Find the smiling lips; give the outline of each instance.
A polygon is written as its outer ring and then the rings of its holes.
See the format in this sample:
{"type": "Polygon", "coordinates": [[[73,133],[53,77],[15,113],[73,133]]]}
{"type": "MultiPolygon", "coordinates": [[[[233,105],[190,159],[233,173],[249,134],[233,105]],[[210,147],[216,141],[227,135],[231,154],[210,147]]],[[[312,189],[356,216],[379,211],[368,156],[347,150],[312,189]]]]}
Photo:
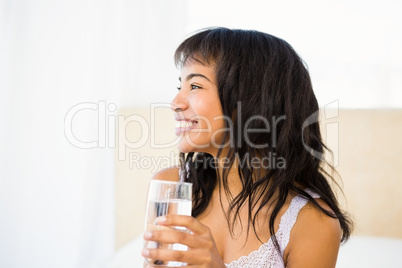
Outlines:
{"type": "Polygon", "coordinates": [[[198,122],[197,121],[189,120],[177,120],[176,122],[176,126],[175,131],[176,135],[179,135],[192,129],[195,128],[198,122]]]}

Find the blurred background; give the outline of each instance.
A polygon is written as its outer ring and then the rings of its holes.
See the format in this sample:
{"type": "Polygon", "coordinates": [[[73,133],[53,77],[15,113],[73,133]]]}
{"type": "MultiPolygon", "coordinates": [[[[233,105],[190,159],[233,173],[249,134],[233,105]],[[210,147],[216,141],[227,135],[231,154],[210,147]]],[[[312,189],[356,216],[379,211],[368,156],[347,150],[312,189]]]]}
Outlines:
{"type": "MultiPolygon", "coordinates": [[[[88,267],[93,262],[110,256],[125,240],[116,240],[115,201],[116,151],[124,137],[116,136],[117,125],[128,123],[118,115],[127,108],[134,107],[148,109],[153,103],[165,108],[175,94],[179,72],[172,63],[174,50],[182,40],[198,29],[213,26],[259,30],[281,37],[291,44],[308,65],[317,97],[321,106],[334,105],[342,109],[402,109],[402,22],[400,1],[327,0],[287,1],[211,1],[183,1],[95,0],[45,1],[0,0],[0,261],[0,267],[8,268],[45,267],[88,267]]],[[[131,178],[139,182],[143,178],[131,178]]],[[[143,138],[147,142],[148,132],[143,138]]]]}

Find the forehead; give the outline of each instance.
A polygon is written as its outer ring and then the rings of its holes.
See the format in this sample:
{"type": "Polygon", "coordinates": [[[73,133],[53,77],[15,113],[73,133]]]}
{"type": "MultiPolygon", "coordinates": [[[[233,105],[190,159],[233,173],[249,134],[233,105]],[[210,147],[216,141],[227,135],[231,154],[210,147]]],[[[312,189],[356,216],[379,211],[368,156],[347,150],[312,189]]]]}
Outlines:
{"type": "Polygon", "coordinates": [[[195,58],[188,58],[184,63],[182,66],[181,71],[182,74],[192,72],[194,71],[203,72],[207,74],[215,76],[215,64],[211,62],[212,63],[208,63],[195,58]]]}
{"type": "Polygon", "coordinates": [[[190,61],[183,65],[181,70],[181,74],[179,78],[180,81],[185,82],[190,80],[195,77],[200,79],[205,80],[209,83],[216,84],[216,78],[214,66],[208,65],[195,61],[190,61]]]}

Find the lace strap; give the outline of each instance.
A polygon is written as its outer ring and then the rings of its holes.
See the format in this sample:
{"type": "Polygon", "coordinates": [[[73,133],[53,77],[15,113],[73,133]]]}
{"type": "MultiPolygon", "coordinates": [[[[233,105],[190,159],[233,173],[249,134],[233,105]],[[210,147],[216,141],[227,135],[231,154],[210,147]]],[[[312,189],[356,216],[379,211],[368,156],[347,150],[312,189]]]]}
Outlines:
{"type": "MultiPolygon", "coordinates": [[[[307,204],[308,200],[302,196],[298,195],[292,199],[290,204],[288,208],[281,218],[278,231],[278,235],[279,239],[278,240],[281,250],[282,257],[289,241],[290,236],[290,232],[297,219],[298,214],[303,207],[307,204]]],[[[320,198],[320,196],[308,189],[304,190],[314,198],[320,198]]]]}

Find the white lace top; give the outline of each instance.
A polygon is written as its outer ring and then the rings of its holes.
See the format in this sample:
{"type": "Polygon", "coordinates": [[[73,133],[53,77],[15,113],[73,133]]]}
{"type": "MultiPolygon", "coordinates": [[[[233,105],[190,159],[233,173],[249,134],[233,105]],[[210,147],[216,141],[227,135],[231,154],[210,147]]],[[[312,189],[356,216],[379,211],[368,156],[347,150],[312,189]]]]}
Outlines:
{"type": "MultiPolygon", "coordinates": [[[[299,211],[304,207],[308,200],[301,196],[297,196],[292,199],[288,208],[281,218],[278,230],[277,229],[276,236],[277,240],[280,246],[281,251],[280,256],[276,249],[271,237],[267,243],[261,245],[259,249],[252,252],[247,256],[243,256],[229,264],[224,264],[229,268],[241,267],[242,268],[279,268],[284,267],[283,256],[286,247],[289,241],[291,230],[296,221],[299,211]]],[[[309,190],[305,190],[314,198],[319,198],[319,196],[309,190]]]]}

